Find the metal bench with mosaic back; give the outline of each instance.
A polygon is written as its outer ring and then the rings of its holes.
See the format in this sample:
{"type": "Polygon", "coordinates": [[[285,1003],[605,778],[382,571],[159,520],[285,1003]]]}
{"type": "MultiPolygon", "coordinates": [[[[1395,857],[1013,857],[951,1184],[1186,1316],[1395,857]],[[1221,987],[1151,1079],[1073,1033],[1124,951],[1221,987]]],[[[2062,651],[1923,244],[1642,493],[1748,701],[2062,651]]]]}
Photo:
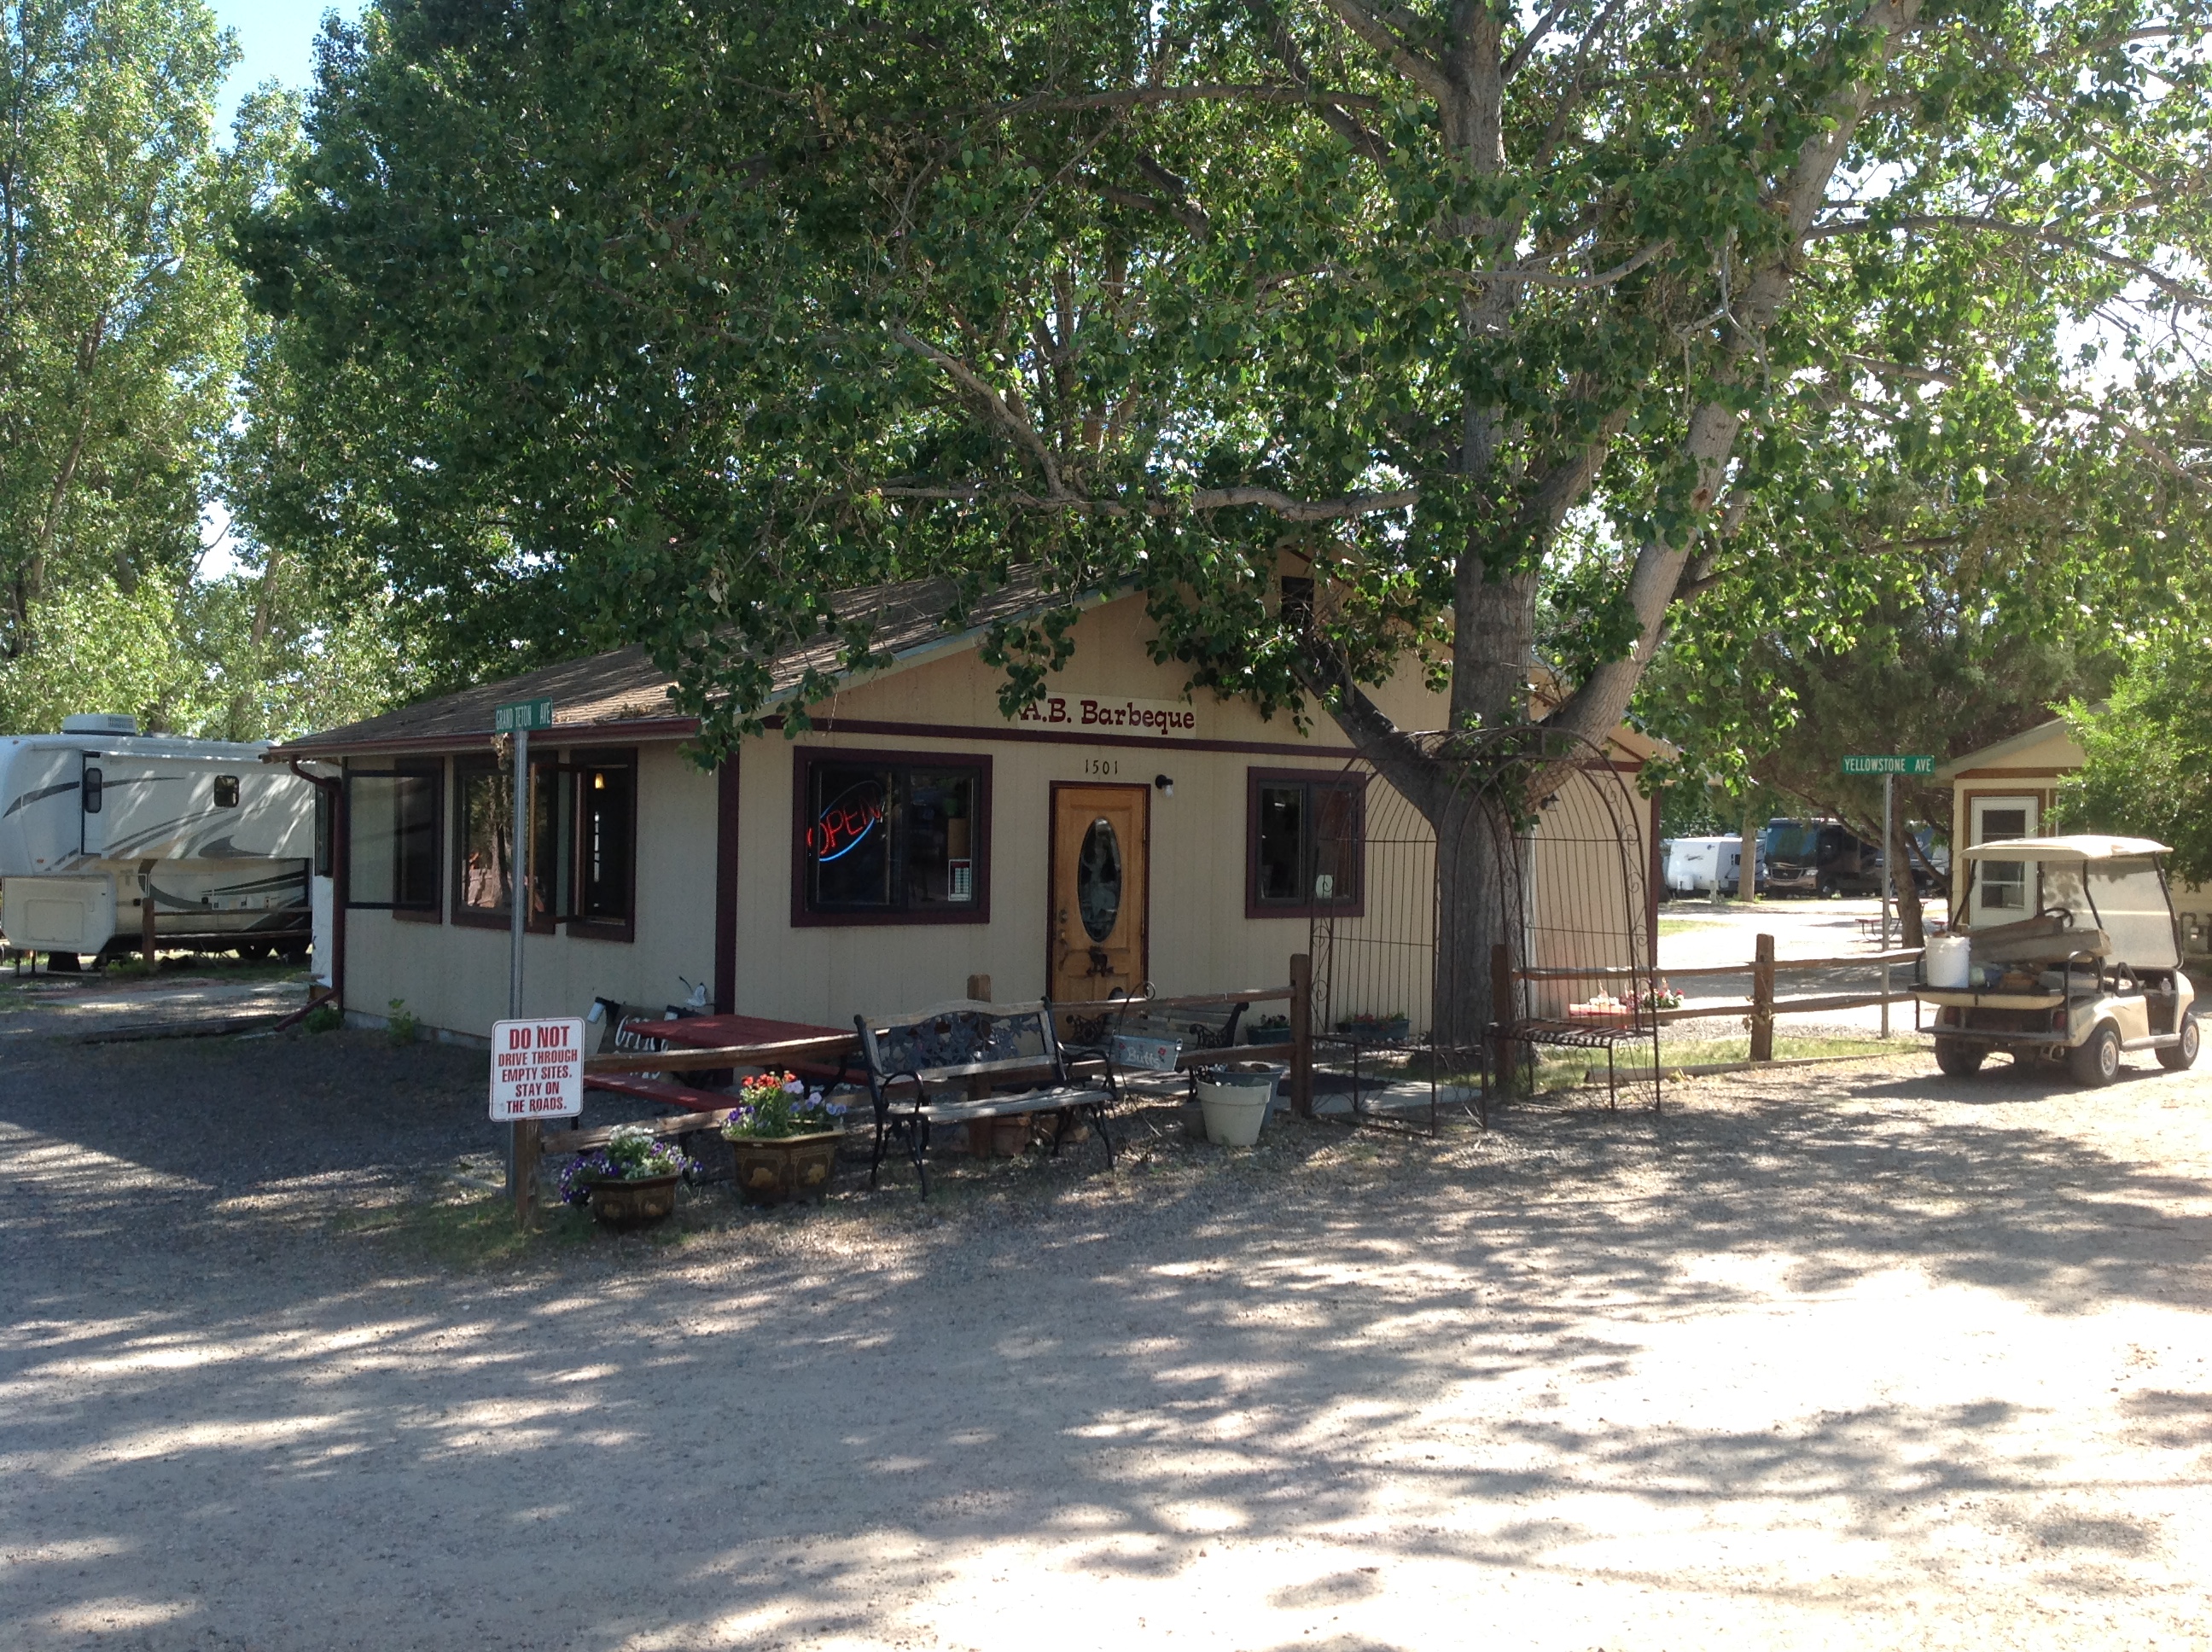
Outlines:
{"type": "Polygon", "coordinates": [[[923,1198],[929,1193],[926,1155],[933,1127],[1050,1114],[1057,1120],[1051,1150],[1057,1156],[1073,1122],[1085,1116],[1098,1133],[1109,1167],[1114,1155],[1105,1114],[1120,1098],[1111,1064],[1104,1062],[1095,1083],[1087,1072],[1079,1079],[1054,1025],[1054,1006],[1048,1001],[1006,1005],[963,999],[932,1009],[887,1017],[855,1017],[876,1126],[869,1182],[875,1186],[887,1144],[897,1139],[916,1168],[923,1198]]]}

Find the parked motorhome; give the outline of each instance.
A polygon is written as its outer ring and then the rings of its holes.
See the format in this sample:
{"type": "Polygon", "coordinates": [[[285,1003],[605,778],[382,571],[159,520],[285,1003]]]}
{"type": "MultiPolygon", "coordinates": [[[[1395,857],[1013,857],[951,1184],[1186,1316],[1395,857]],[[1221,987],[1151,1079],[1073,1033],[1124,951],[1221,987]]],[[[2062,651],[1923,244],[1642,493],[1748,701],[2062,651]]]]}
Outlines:
{"type": "MultiPolygon", "coordinates": [[[[1723,894],[1734,892],[1741,887],[1741,844],[1740,836],[1686,837],[1665,841],[1664,881],[1669,895],[1710,894],[1714,890],[1717,866],[1723,894]]],[[[1764,855],[1754,847],[1754,887],[1760,891],[1765,888],[1767,872],[1764,855]]]]}
{"type": "MultiPolygon", "coordinates": [[[[1036,610],[1037,596],[1018,585],[992,593],[957,631],[942,624],[948,589],[921,582],[846,594],[839,611],[872,626],[878,665],[850,675],[789,738],[779,716],[714,768],[695,761],[696,720],[671,702],[672,679],[635,648],[562,664],[306,737],[271,752],[342,780],[347,849],[339,858],[338,985],[348,1016],[374,1021],[398,997],[422,1025],[479,1039],[507,1010],[513,887],[526,891],[525,1013],[580,1015],[599,998],[650,1005],[680,1000],[700,981],[716,1009],[832,1028],[965,996],[972,981],[1002,999],[1092,1000],[1150,985],[1168,994],[1282,981],[1322,914],[1387,921],[1418,946],[1433,922],[1433,890],[1370,877],[1364,823],[1385,819],[1383,788],[1325,714],[1303,728],[1236,700],[1185,695],[1187,668],[1159,659],[1141,595],[1109,595],[1086,605],[1072,630],[1075,656],[1036,702],[1007,716],[981,646],[993,623],[1036,610]],[[533,733],[529,865],[517,881],[495,708],[550,698],[553,726],[533,733]],[[1337,846],[1347,822],[1361,845],[1347,856],[1337,846]]],[[[1413,661],[1374,695],[1403,728],[1441,727],[1449,709],[1413,661]]],[[[835,640],[788,649],[771,662],[775,689],[787,693],[810,664],[838,669],[835,640]]],[[[1340,979],[1330,1013],[1428,1016],[1418,993],[1354,1003],[1340,979]]],[[[1544,876],[1539,847],[1538,899],[1617,908],[1620,891],[1571,888],[1544,876]]],[[[1658,747],[1625,727],[1612,738],[1608,760],[1632,774],[1658,747]]],[[[1655,871],[1656,801],[1638,811],[1632,863],[1655,871]]]]}
{"type": "Polygon", "coordinates": [[[1881,887],[1881,857],[1879,847],[1854,835],[1838,820],[1775,817],[1769,821],[1761,838],[1771,892],[1821,896],[1879,894],[1881,887]]]}
{"type": "Polygon", "coordinates": [[[315,790],[310,783],[261,761],[267,746],[140,734],[130,716],[87,715],[65,718],[61,733],[0,738],[0,933],[9,945],[52,954],[63,965],[140,947],[146,902],[153,902],[156,944],[305,956],[310,939],[309,874],[315,839],[315,790]]]}

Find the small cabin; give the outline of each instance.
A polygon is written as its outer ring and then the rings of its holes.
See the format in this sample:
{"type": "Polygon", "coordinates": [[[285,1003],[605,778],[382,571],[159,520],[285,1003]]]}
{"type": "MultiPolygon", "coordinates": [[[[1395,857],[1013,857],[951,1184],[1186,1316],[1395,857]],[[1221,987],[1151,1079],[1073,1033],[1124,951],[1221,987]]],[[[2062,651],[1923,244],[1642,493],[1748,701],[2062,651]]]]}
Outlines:
{"type": "MultiPolygon", "coordinates": [[[[1335,847],[1377,807],[1372,778],[1325,714],[1304,732],[1244,702],[1185,693],[1183,669],[1156,661],[1141,595],[1095,600],[1075,623],[1073,659],[1042,698],[1010,718],[998,704],[1003,676],[979,655],[986,627],[1037,601],[1018,586],[996,593],[957,632],[945,627],[945,588],[919,581],[848,595],[842,610],[869,619],[881,665],[853,676],[793,733],[776,716],[714,768],[696,761],[696,721],[671,705],[671,679],[634,648],[553,666],[298,739],[270,755],[320,773],[343,802],[329,861],[343,1008],[359,1019],[384,1018],[398,1001],[427,1026],[477,1038],[507,1011],[513,861],[512,781],[493,730],[497,707],[550,698],[553,726],[532,733],[524,889],[526,1014],[580,1014],[597,997],[654,1005],[697,999],[718,1009],[829,1026],[967,995],[972,978],[997,998],[1091,1001],[1146,987],[1173,995],[1281,983],[1318,916],[1331,913],[1426,936],[1433,893],[1368,888],[1364,852],[1343,858],[1335,847]]],[[[1447,709],[1412,662],[1375,696],[1402,728],[1440,727],[1447,709]]],[[[827,642],[778,656],[772,674],[780,695],[835,656],[827,642]]],[[[1635,865],[1652,864],[1657,808],[1638,799],[1635,865]]],[[[1635,769],[1653,748],[1623,729],[1617,767],[1635,769]]],[[[1428,1006],[1336,1005],[1381,1012],[1428,1006]]]]}

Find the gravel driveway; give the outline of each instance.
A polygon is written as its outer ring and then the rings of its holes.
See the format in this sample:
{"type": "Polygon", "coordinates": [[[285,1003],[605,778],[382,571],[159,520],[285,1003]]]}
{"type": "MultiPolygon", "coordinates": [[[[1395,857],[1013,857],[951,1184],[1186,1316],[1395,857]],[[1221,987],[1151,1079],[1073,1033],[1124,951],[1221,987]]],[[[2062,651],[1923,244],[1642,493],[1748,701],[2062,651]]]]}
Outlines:
{"type": "Polygon", "coordinates": [[[1665,1117],[1559,1098],[1428,1141],[1280,1120],[1258,1152],[1235,1155],[1181,1142],[1170,1110],[1131,1124],[1122,1168],[1025,1161],[955,1172],[927,1208],[907,1182],[799,1216],[735,1217],[723,1189],[697,1194],[669,1243],[580,1235],[564,1220],[520,1258],[489,1257],[498,1219],[452,1170],[485,1149],[480,1054],[338,1036],[90,1047],[18,1036],[0,1054],[0,1253],[9,1286],[0,1366],[0,1645],[14,1648],[1338,1647],[2204,1647],[2212,1520],[2212,1332],[2206,1268],[2212,1084],[2138,1063],[2115,1089],[2089,1096],[1992,1072],[1955,1085],[1910,1062],[1793,1069],[1671,1087],[1665,1117]]]}

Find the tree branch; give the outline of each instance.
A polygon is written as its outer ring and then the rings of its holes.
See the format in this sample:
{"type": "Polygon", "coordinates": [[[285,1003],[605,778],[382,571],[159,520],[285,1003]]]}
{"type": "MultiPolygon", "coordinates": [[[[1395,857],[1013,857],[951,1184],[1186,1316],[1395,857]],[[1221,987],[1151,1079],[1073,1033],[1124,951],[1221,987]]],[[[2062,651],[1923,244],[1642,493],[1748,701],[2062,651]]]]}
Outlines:
{"type": "Polygon", "coordinates": [[[2212,309],[2212,295],[2180,282],[2142,261],[2112,251],[2082,237],[2046,226],[2026,224],[1984,216],[1956,214],[1913,214],[1890,219],[1861,218],[1815,225],[1806,231],[1803,239],[1810,240],[1846,234],[1944,228],[1981,230],[2039,242],[2080,253],[2144,278],[2176,301],[2197,308],[2212,309]]]}
{"type": "MultiPolygon", "coordinates": [[[[1158,518],[1231,508],[1254,507],[1268,510],[1287,521],[1305,522],[1350,519],[1411,508],[1418,502],[1420,489],[1412,488],[1385,493],[1349,495],[1332,499],[1304,500],[1271,489],[1242,486],[1198,490],[1180,498],[1149,495],[1134,501],[1062,493],[1040,496],[1019,489],[999,495],[1020,509],[1038,512],[1066,511],[1119,518],[1139,513],[1158,518]]],[[[884,498],[969,503],[990,496],[992,491],[982,483],[884,483],[866,490],[884,498]]]]}
{"type": "Polygon", "coordinates": [[[1358,0],[1323,0],[1323,3],[1350,31],[1385,58],[1400,74],[1448,107],[1456,101],[1456,89],[1438,64],[1414,49],[1358,0]]]}
{"type": "Polygon", "coordinates": [[[1322,105],[1370,109],[1381,106],[1381,99],[1367,95],[1292,85],[1262,83],[1206,83],[1192,85],[1136,87],[1086,94],[1042,94],[999,105],[988,112],[1000,119],[1035,112],[1071,112],[1206,101],[1237,101],[1294,105],[1322,105]]]}

